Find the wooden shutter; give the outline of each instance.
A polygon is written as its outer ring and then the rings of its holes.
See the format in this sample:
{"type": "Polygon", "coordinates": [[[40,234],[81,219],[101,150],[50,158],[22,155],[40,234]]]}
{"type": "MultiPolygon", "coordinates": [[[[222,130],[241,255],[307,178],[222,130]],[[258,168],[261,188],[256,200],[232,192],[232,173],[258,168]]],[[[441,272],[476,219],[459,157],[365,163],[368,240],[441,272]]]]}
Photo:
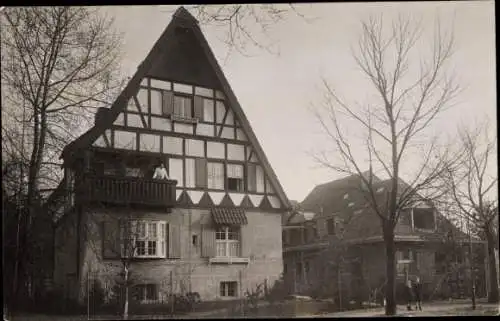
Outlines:
{"type": "Polygon", "coordinates": [[[255,192],[256,190],[256,165],[254,164],[248,164],[247,181],[248,179],[248,191],[251,192],[255,192]]]}
{"type": "Polygon", "coordinates": [[[173,93],[170,91],[163,91],[163,98],[162,109],[163,115],[171,115],[173,112],[173,93]]]}
{"type": "Polygon", "coordinates": [[[102,244],[102,254],[104,259],[120,258],[121,253],[120,232],[120,227],[118,221],[111,222],[101,222],[102,244]]]}
{"type": "Polygon", "coordinates": [[[251,254],[252,234],[248,225],[244,226],[240,226],[240,256],[245,258],[249,258],[251,254]]]}
{"type": "Polygon", "coordinates": [[[215,231],[207,226],[202,226],[202,257],[214,257],[216,253],[215,240],[215,231]]]}
{"type": "Polygon", "coordinates": [[[168,223],[168,258],[175,259],[179,259],[181,256],[180,232],[180,226],[178,225],[168,223]]]}
{"type": "Polygon", "coordinates": [[[206,159],[196,159],[195,162],[195,171],[196,187],[205,188],[206,188],[207,184],[207,163],[206,159]]]}
{"type": "Polygon", "coordinates": [[[203,98],[199,96],[194,96],[194,117],[200,119],[198,120],[203,120],[203,98]]]}

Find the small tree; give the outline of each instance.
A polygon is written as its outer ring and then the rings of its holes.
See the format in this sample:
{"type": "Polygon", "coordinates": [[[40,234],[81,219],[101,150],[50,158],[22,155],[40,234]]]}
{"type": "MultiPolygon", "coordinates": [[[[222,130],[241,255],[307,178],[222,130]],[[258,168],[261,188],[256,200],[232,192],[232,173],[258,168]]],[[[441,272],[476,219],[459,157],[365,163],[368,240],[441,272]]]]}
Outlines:
{"type": "Polygon", "coordinates": [[[498,183],[498,176],[492,176],[487,172],[493,169],[489,167],[495,156],[496,140],[488,138],[488,125],[483,125],[473,129],[463,128],[459,130],[459,149],[463,151],[459,166],[449,167],[443,174],[443,178],[448,189],[450,199],[459,210],[457,214],[464,220],[470,221],[473,225],[487,241],[488,249],[489,273],[491,286],[488,295],[488,301],[492,303],[499,303],[499,298],[497,266],[495,258],[495,250],[498,246],[498,231],[495,227],[495,219],[498,223],[498,208],[497,195],[494,191],[498,183]]]}

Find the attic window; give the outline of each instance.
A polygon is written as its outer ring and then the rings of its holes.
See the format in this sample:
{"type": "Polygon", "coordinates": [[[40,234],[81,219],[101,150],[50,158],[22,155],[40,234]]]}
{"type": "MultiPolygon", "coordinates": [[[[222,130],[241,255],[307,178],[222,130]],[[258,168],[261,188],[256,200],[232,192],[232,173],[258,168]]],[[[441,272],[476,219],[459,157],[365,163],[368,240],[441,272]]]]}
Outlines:
{"type": "Polygon", "coordinates": [[[348,207],[351,207],[355,205],[355,203],[354,202],[350,202],[348,205],[348,207]]]}
{"type": "Polygon", "coordinates": [[[349,197],[348,193],[346,193],[343,198],[344,200],[349,198],[349,197]]]}
{"type": "Polygon", "coordinates": [[[376,192],[377,193],[381,193],[384,189],[384,187],[381,187],[377,189],[376,192]]]}

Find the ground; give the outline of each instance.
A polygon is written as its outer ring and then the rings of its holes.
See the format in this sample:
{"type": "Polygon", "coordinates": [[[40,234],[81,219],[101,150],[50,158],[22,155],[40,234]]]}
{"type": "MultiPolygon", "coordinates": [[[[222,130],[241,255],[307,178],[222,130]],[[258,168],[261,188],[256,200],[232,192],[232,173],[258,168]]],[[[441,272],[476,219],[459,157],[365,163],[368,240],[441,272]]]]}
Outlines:
{"type": "MultiPolygon", "coordinates": [[[[402,305],[397,307],[397,316],[412,317],[416,316],[420,317],[427,316],[474,316],[495,315],[499,315],[500,308],[498,304],[491,304],[483,302],[478,303],[475,310],[472,309],[470,300],[460,300],[462,301],[434,302],[422,305],[422,311],[407,311],[406,306],[402,305]]],[[[320,317],[373,317],[384,316],[384,308],[376,308],[378,309],[373,309],[357,311],[352,311],[335,313],[331,313],[320,315],[320,317]]]]}
{"type": "MultiPolygon", "coordinates": [[[[472,310],[470,301],[463,300],[452,302],[433,302],[422,305],[423,311],[407,311],[405,306],[398,306],[398,316],[410,317],[431,316],[488,316],[499,315],[500,308],[498,304],[490,304],[483,302],[478,302],[476,310],[472,310]]],[[[3,319],[13,321],[64,321],[81,321],[90,319],[86,315],[76,316],[59,316],[36,314],[25,314],[3,319]]],[[[384,312],[383,308],[372,309],[315,315],[309,317],[384,317],[384,312]]],[[[183,316],[183,318],[194,318],[198,319],[215,316],[206,313],[194,313],[188,316],[183,316]]],[[[169,317],[161,316],[145,316],[135,317],[128,318],[133,320],[144,319],[164,319],[169,317]]],[[[110,319],[116,320],[116,317],[102,317],[89,320],[103,320],[110,319]]],[[[309,316],[300,316],[304,318],[309,316]]]]}

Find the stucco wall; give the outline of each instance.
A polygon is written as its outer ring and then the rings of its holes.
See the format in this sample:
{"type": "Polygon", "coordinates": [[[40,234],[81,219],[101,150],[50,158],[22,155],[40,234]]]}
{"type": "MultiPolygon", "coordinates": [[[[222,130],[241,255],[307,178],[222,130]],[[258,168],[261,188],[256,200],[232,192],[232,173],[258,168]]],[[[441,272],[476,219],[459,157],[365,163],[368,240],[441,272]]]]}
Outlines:
{"type": "Polygon", "coordinates": [[[154,211],[130,210],[118,212],[102,211],[96,210],[91,213],[87,213],[87,226],[90,226],[87,245],[84,251],[81,286],[85,287],[87,273],[98,274],[99,278],[110,279],[120,271],[121,267],[119,260],[102,260],[102,243],[97,236],[100,222],[105,219],[115,219],[121,216],[132,219],[150,219],[163,220],[169,223],[179,225],[181,230],[180,244],[181,248],[181,259],[158,259],[138,260],[132,263],[130,271],[137,283],[156,283],[170,288],[170,277],[174,282],[174,287],[179,291],[179,281],[183,280],[187,288],[191,277],[191,291],[199,292],[202,300],[213,300],[219,297],[219,285],[221,281],[237,281],[239,295],[249,288],[267,279],[270,284],[279,278],[282,268],[281,217],[279,213],[268,213],[260,211],[246,211],[248,225],[243,225],[241,233],[241,244],[246,247],[246,252],[250,260],[249,264],[222,264],[208,263],[208,258],[202,257],[202,226],[210,225],[212,220],[209,210],[193,209],[192,210],[176,208],[169,214],[154,211]],[[192,235],[198,235],[198,246],[192,246],[192,235]]]}
{"type": "Polygon", "coordinates": [[[55,288],[63,292],[67,297],[76,298],[76,292],[72,290],[72,286],[76,285],[77,269],[77,217],[75,211],[67,214],[68,216],[63,219],[55,231],[54,252],[54,284],[55,288]]]}

